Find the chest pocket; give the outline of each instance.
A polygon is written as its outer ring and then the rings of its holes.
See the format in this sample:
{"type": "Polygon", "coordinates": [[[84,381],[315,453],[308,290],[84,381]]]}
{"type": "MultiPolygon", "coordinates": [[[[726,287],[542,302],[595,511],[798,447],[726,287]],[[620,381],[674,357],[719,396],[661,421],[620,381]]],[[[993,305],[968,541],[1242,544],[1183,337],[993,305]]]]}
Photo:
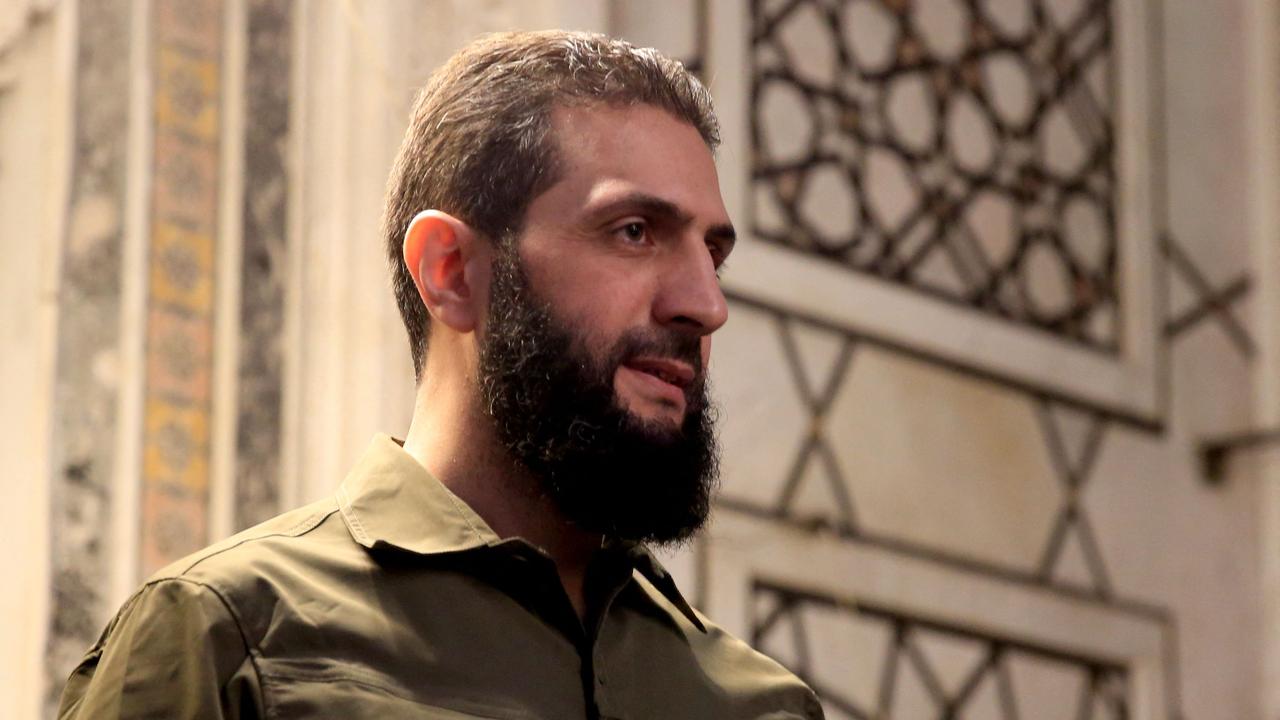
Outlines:
{"type": "Polygon", "coordinates": [[[338,717],[350,720],[563,720],[559,717],[521,707],[502,707],[477,699],[455,698],[425,699],[408,697],[374,683],[349,677],[320,679],[285,676],[263,676],[263,694],[268,718],[286,719],[324,717],[338,717]]]}

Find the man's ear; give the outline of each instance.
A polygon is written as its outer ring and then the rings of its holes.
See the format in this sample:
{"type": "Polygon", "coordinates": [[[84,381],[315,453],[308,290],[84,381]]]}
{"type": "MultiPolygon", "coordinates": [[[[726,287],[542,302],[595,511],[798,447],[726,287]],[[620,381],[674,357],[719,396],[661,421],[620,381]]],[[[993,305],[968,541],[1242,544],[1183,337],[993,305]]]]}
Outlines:
{"type": "Polygon", "coordinates": [[[475,304],[477,293],[466,270],[477,250],[475,233],[467,224],[440,210],[424,210],[414,217],[406,232],[403,244],[403,259],[414,280],[423,303],[434,318],[458,332],[465,333],[475,329],[479,311],[475,304]]]}

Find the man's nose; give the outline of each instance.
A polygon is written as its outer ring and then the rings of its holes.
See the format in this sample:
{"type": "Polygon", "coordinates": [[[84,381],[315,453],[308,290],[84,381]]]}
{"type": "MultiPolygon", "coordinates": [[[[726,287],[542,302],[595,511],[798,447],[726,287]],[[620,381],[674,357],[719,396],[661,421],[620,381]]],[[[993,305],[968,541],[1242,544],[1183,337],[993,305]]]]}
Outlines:
{"type": "Polygon", "coordinates": [[[724,325],[728,315],[727,304],[719,283],[714,262],[704,243],[699,241],[682,243],[681,251],[673,255],[658,284],[658,291],[654,306],[655,319],[663,325],[674,326],[699,335],[708,335],[724,325]]]}

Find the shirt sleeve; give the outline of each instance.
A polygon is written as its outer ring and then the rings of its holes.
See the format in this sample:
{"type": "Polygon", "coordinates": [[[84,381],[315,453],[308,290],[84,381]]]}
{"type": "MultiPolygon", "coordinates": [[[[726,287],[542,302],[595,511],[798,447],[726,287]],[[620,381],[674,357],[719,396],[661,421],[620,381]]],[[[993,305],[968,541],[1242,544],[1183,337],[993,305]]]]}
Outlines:
{"type": "Polygon", "coordinates": [[[233,719],[257,718],[263,716],[261,687],[248,643],[226,601],[212,587],[184,578],[170,578],[147,584],[125,604],[67,681],[60,703],[58,720],[113,718],[233,719]]]}

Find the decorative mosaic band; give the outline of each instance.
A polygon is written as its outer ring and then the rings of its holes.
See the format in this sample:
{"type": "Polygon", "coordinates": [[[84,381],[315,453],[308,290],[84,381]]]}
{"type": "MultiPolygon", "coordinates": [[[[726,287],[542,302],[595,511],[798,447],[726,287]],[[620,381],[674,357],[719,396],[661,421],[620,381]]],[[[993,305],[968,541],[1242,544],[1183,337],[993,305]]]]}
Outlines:
{"type": "Polygon", "coordinates": [[[220,119],[222,0],[158,0],[154,8],[154,181],[152,185],[146,346],[141,533],[141,563],[144,576],[207,543],[210,476],[211,382],[212,374],[220,119]]]}

